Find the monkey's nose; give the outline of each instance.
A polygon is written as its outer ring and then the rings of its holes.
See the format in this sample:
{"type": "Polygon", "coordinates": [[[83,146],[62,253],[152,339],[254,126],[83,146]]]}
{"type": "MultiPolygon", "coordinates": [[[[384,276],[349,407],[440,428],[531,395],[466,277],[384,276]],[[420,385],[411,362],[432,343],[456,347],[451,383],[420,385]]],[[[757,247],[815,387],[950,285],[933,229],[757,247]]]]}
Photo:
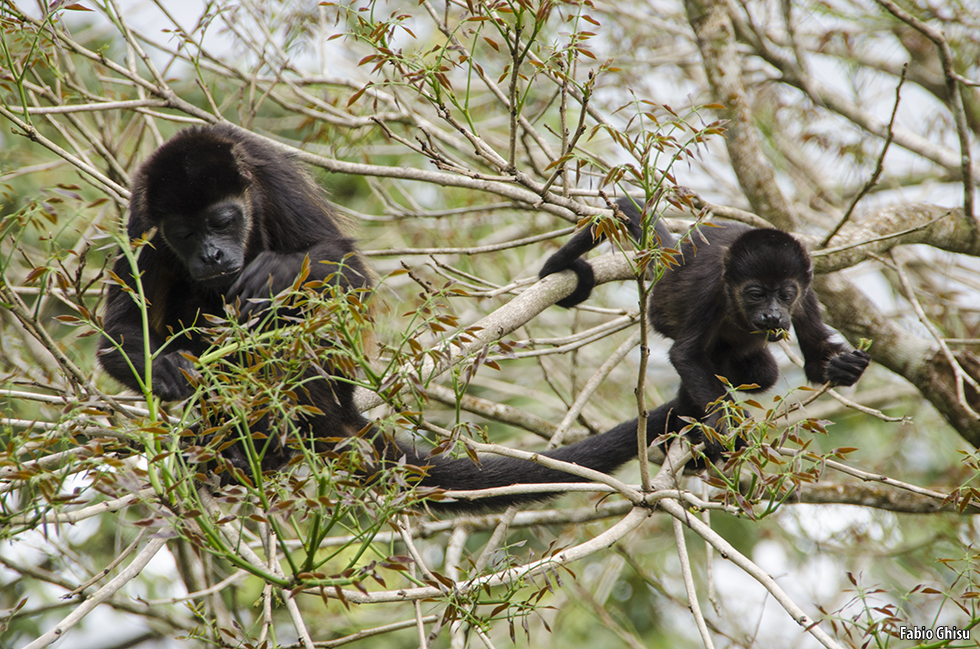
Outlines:
{"type": "Polygon", "coordinates": [[[770,313],[762,314],[761,323],[764,329],[769,329],[774,328],[780,326],[780,319],[778,314],[770,313]]]}
{"type": "Polygon", "coordinates": [[[225,255],[223,251],[220,247],[214,246],[206,251],[207,260],[211,265],[221,263],[225,255]]]}

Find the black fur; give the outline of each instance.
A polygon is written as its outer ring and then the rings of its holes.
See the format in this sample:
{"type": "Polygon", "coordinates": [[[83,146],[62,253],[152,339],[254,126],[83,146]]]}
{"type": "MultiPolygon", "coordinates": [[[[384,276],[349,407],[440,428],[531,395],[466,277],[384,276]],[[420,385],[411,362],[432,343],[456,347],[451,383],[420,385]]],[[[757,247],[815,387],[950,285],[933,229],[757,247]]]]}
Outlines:
{"type": "Polygon", "coordinates": [[[811,288],[810,260],[803,247],[790,235],[773,229],[757,229],[733,223],[716,228],[706,228],[681,246],[683,265],[666,272],[652,292],[648,306],[650,321],[656,331],[674,340],[669,356],[682,381],[673,405],[675,412],[717,425],[718,414],[706,416],[705,407],[725,395],[725,386],[716,376],[724,376],[733,386],[756,385],[749,392],[769,390],[779,377],[778,367],[766,343],[778,339],[778,331],[794,327],[805,361],[804,370],[809,382],[853,385],[870,362],[866,352],[849,350],[845,345],[831,341],[832,332],[823,325],[816,297],[811,288]]]}
{"type": "MultiPolygon", "coordinates": [[[[756,229],[736,222],[717,227],[704,227],[680,245],[681,265],[667,270],[653,289],[648,303],[649,320],[656,331],[675,341],[668,354],[682,381],[677,396],[667,404],[666,432],[678,432],[687,424],[682,417],[702,420],[713,427],[719,424],[720,412],[706,413],[706,406],[726,395],[725,385],[716,377],[723,376],[734,386],[756,385],[748,391],[763,391],[772,387],[778,378],[778,367],[766,344],[793,326],[804,358],[806,378],[811,382],[853,386],[867,367],[870,357],[865,352],[850,350],[844,345],[830,340],[832,333],[822,322],[818,302],[810,286],[812,276],[809,256],[801,244],[789,234],[773,229],[756,229]]],[[[550,273],[563,270],[554,259],[564,262],[584,252],[589,241],[581,232],[545,264],[550,273]]],[[[628,198],[618,203],[633,223],[632,231],[639,227],[640,214],[628,198]]],[[[665,247],[677,246],[670,234],[659,235],[665,247]]]]}
{"type": "MultiPolygon", "coordinates": [[[[595,227],[589,226],[581,229],[558,251],[548,258],[539,273],[540,279],[552,274],[566,270],[572,270],[577,275],[577,285],[573,293],[557,302],[558,307],[570,308],[586,300],[595,286],[594,274],[592,268],[581,256],[595,247],[604,240],[605,236],[597,233],[595,227]]],[[[628,218],[626,229],[632,238],[638,241],[642,234],[641,215],[632,200],[624,197],[617,202],[618,209],[628,218]]],[[[656,236],[660,245],[668,249],[676,244],[676,239],[660,219],[654,225],[656,236]]]]}
{"type": "MultiPolygon", "coordinates": [[[[166,341],[172,334],[201,321],[203,315],[224,315],[224,304],[239,301],[245,318],[261,307],[260,302],[293,284],[307,255],[310,259],[309,280],[322,280],[335,273],[333,282],[345,288],[368,288],[372,284],[354,241],[341,233],[337,219],[318,189],[295,162],[262,140],[227,125],[186,129],[169,140],[140,167],[134,177],[127,235],[134,240],[157,228],[149,244],[139,251],[138,267],[149,308],[151,354],[167,344],[166,352],[154,358],[152,392],[167,401],[188,398],[194,391],[181,371],[193,372],[193,366],[179,352],[199,356],[209,344],[195,332],[166,341]]],[[[412,445],[390,447],[354,406],[352,385],[345,381],[327,381],[310,371],[299,396],[303,403],[314,405],[323,413],[306,417],[301,423],[303,432],[316,440],[317,451],[330,450],[329,440],[351,437],[364,430],[385,462],[404,459],[411,465],[429,467],[421,485],[460,490],[505,486],[517,483],[572,482],[581,479],[525,461],[495,456],[483,458],[479,466],[469,460],[419,454],[412,445]]],[[[133,299],[118,284],[109,288],[99,360],[108,373],[129,388],[140,392],[140,378],[144,377],[144,341],[140,311],[133,299]]],[[[543,455],[610,473],[636,455],[636,431],[618,427],[605,434],[543,455]]],[[[547,494],[497,498],[440,505],[449,509],[489,508],[548,498],[547,494]]],[[[279,469],[292,453],[280,444],[266,452],[262,469],[279,469]]],[[[250,468],[243,448],[233,445],[223,450],[225,460],[248,475],[250,468]]],[[[126,258],[122,257],[114,265],[114,273],[132,289],[137,287],[126,258]]],[[[270,427],[266,419],[250,427],[252,433],[270,427]]]]}
{"type": "MultiPolygon", "coordinates": [[[[338,261],[351,254],[336,282],[353,287],[368,287],[370,282],[353,240],[343,235],[330,208],[302,170],[270,146],[227,125],[184,130],[169,140],[142,165],[134,175],[127,232],[132,240],[158,228],[151,241],[139,251],[138,267],[149,308],[151,354],[161,348],[170,334],[201,322],[201,314],[224,315],[223,303],[240,297],[244,309],[254,308],[247,298],[266,299],[292,284],[307,253],[311,259],[309,280],[324,279],[338,269],[318,260],[338,261]],[[213,227],[214,205],[230,206],[233,234],[225,237],[226,229],[213,227]],[[219,273],[203,276],[231,258],[240,259],[219,273]]],[[[136,302],[118,285],[109,288],[99,360],[109,374],[131,389],[140,391],[139,377],[144,377],[142,319],[136,302]],[[109,339],[121,344],[123,354],[114,348],[109,339]]],[[[188,398],[194,391],[178,369],[192,370],[180,351],[200,356],[208,344],[197,335],[184,335],[154,359],[152,391],[166,401],[188,398]]],[[[126,258],[117,259],[113,272],[135,290],[136,285],[126,258]]]]}

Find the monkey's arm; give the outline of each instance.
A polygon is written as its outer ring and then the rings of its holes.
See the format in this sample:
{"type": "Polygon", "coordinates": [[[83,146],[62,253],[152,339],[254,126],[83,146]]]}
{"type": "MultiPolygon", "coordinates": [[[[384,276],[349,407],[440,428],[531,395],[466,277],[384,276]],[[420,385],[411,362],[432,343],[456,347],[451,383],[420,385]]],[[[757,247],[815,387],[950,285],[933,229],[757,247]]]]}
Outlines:
{"type": "Polygon", "coordinates": [[[871,357],[864,351],[848,349],[845,345],[831,341],[832,331],[823,324],[817,299],[812,289],[808,288],[799,305],[792,315],[792,321],[804,359],[804,371],[809,382],[817,384],[828,382],[838,385],[849,386],[855,384],[867,367],[871,357]]]}
{"type": "MultiPolygon", "coordinates": [[[[698,412],[683,412],[684,415],[701,418],[707,410],[707,405],[725,396],[726,392],[724,384],[716,377],[720,369],[714,366],[711,356],[712,337],[709,330],[699,334],[681,336],[676,339],[669,352],[669,359],[680,377],[682,388],[681,392],[690,398],[690,406],[696,408],[698,412]]],[[[717,416],[711,418],[711,424],[717,421],[717,416]]]]}
{"type": "Polygon", "coordinates": [[[310,265],[307,281],[321,280],[346,288],[369,287],[371,283],[368,272],[361,259],[356,255],[353,241],[342,237],[325,238],[302,250],[285,252],[273,251],[263,251],[244,268],[236,281],[225,294],[226,301],[233,304],[237,298],[241,300],[241,314],[246,318],[253,312],[262,308],[262,301],[266,300],[291,286],[300,272],[305,259],[309,257],[310,265]]]}
{"type": "MultiPolygon", "coordinates": [[[[110,288],[103,324],[104,335],[99,344],[99,361],[108,374],[127,387],[137,392],[142,392],[141,381],[145,375],[145,352],[142,311],[131,295],[117,285],[110,288]]],[[[194,391],[180,370],[193,372],[193,364],[180,355],[180,351],[188,351],[171,344],[164,353],[154,356],[152,368],[152,392],[165,401],[181,400],[190,396],[194,391]]],[[[151,355],[156,354],[166,342],[150,328],[149,351],[151,355]]],[[[114,270],[117,276],[131,281],[128,263],[123,258],[116,262],[114,270]]],[[[146,295],[153,295],[154,281],[151,276],[144,274],[142,284],[146,295]]],[[[141,266],[151,262],[152,249],[146,247],[141,254],[141,266]]],[[[165,309],[167,305],[161,304],[156,308],[165,309]]]]}

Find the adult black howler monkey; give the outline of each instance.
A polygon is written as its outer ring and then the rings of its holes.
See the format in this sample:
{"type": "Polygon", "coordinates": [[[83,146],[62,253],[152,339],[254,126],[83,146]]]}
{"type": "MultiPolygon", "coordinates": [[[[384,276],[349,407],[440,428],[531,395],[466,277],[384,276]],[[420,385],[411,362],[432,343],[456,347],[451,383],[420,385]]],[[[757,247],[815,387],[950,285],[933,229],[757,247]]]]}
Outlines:
{"type": "MultiPolygon", "coordinates": [[[[665,406],[670,412],[665,430],[648,428],[649,433],[679,432],[686,424],[680,417],[697,418],[715,427],[721,413],[706,413],[706,407],[727,394],[719,375],[734,385],[756,385],[749,391],[763,391],[773,387],[779,375],[778,367],[766,344],[781,339],[793,325],[804,357],[804,372],[809,382],[853,386],[869,364],[870,355],[831,341],[832,332],[822,322],[818,302],[811,286],[812,275],[810,259],[802,245],[788,233],[773,229],[759,229],[737,223],[703,228],[680,245],[680,265],[666,270],[651,292],[647,306],[650,322],[656,331],[674,340],[668,357],[682,379],[677,397],[665,406]]],[[[586,227],[545,263],[540,277],[570,268],[576,273],[580,285],[560,306],[573,306],[588,297],[595,282],[587,263],[578,257],[596,245],[600,240],[586,227]]],[[[642,216],[630,198],[619,199],[618,207],[629,219],[629,232],[638,239],[642,216]]],[[[655,230],[662,247],[677,247],[677,240],[658,219],[655,230]]],[[[650,420],[659,426],[662,416],[650,420]]]]}
{"type": "MultiPolygon", "coordinates": [[[[346,287],[367,287],[371,284],[364,263],[357,254],[355,242],[342,233],[336,217],[303,171],[285,156],[257,138],[228,125],[185,129],[169,140],[139,167],[134,177],[127,233],[134,240],[156,230],[149,242],[139,253],[138,265],[143,291],[149,306],[149,350],[154,355],[171,335],[191,326],[203,326],[202,314],[223,315],[223,304],[240,299],[245,312],[256,307],[249,299],[267,299],[293,283],[307,254],[311,260],[309,280],[328,278],[346,287]]],[[[120,285],[114,285],[109,289],[99,359],[107,372],[128,387],[139,392],[145,372],[142,317],[138,305],[120,285]]],[[[189,397],[194,391],[181,371],[192,371],[192,365],[180,352],[200,355],[208,345],[194,332],[180,336],[152,361],[152,392],[167,401],[189,397]]],[[[113,272],[135,291],[136,285],[126,257],[117,259],[113,272]]]]}
{"type": "MultiPolygon", "coordinates": [[[[274,146],[230,124],[185,129],[170,139],[140,166],[133,179],[128,234],[134,241],[152,232],[149,242],[138,253],[138,276],[148,303],[149,341],[144,337],[142,312],[133,296],[137,285],[126,257],[117,260],[113,272],[127,287],[116,284],[109,287],[99,359],[106,372],[128,387],[139,392],[145,375],[144,344],[153,355],[151,391],[164,400],[186,399],[194,391],[183,372],[193,372],[193,365],[180,352],[199,357],[209,344],[197,330],[206,315],[223,316],[226,303],[240,303],[245,316],[262,307],[260,303],[292,285],[309,257],[308,281],[321,279],[345,289],[369,288],[372,281],[352,239],[342,234],[338,218],[301,167],[274,146]]],[[[470,460],[420,455],[413,446],[391,447],[354,406],[352,385],[327,365],[319,372],[310,371],[297,398],[316,409],[299,421],[300,433],[316,440],[317,451],[330,450],[329,441],[368,431],[364,438],[372,440],[383,462],[404,459],[409,464],[428,468],[421,485],[466,491],[518,483],[571,482],[580,478],[525,461],[495,456],[483,458],[479,466],[470,460]]],[[[605,472],[612,471],[636,455],[635,431],[615,430],[545,455],[605,472]]],[[[470,503],[451,503],[448,508],[497,507],[549,497],[545,494],[486,499],[470,503]]],[[[280,445],[267,453],[262,469],[276,469],[289,459],[289,449],[280,445]]],[[[233,446],[223,452],[226,461],[248,474],[249,466],[240,448],[233,446]]],[[[265,419],[251,426],[251,432],[270,424],[265,419]]]]}

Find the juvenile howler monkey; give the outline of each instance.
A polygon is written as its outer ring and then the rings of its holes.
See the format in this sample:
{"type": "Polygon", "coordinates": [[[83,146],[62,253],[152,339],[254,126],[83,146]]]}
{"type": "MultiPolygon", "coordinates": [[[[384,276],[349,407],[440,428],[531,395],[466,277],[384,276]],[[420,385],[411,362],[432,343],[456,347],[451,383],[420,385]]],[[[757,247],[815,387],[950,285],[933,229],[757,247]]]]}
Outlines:
{"type": "MultiPolygon", "coordinates": [[[[751,391],[764,391],[776,384],[779,369],[766,343],[781,340],[792,324],[804,357],[804,372],[809,382],[853,386],[869,364],[869,354],[830,340],[832,333],[822,322],[817,299],[811,287],[812,273],[809,256],[801,244],[789,234],[775,229],[759,229],[737,223],[702,229],[680,245],[681,265],[666,270],[651,292],[647,307],[653,329],[674,341],[668,355],[682,381],[676,398],[664,406],[668,412],[666,428],[653,429],[662,424],[663,412],[650,419],[649,435],[680,431],[686,424],[679,417],[696,418],[716,427],[721,412],[706,413],[706,406],[726,395],[726,388],[718,376],[724,377],[734,386],[755,384],[751,391]]],[[[558,305],[569,307],[587,298],[594,284],[591,269],[579,256],[600,242],[588,227],[579,232],[544,264],[540,277],[566,269],[574,270],[580,282],[575,292],[558,305]]],[[[622,198],[617,205],[629,219],[629,232],[638,239],[642,217],[630,198],[622,198]]],[[[677,240],[661,221],[656,221],[655,232],[663,248],[677,247],[677,240]]]]}
{"type": "MultiPolygon", "coordinates": [[[[292,285],[309,256],[309,280],[328,280],[345,289],[370,288],[369,274],[353,240],[342,233],[339,220],[303,169],[269,143],[228,124],[187,129],[176,134],[139,167],[134,178],[127,235],[134,240],[152,232],[152,239],[139,251],[138,272],[148,304],[149,340],[144,339],[141,312],[134,297],[119,284],[109,287],[99,359],[108,374],[133,390],[140,391],[144,374],[144,341],[153,357],[151,391],[166,401],[189,397],[194,391],[181,370],[192,372],[194,367],[180,352],[199,356],[209,344],[196,329],[173,335],[202,322],[205,315],[224,315],[224,304],[239,301],[246,316],[258,304],[292,285]]],[[[530,462],[496,456],[484,458],[478,466],[470,460],[421,455],[410,445],[391,449],[373,427],[367,434],[384,460],[396,461],[404,457],[409,464],[428,468],[421,485],[466,490],[522,483],[568,482],[580,479],[530,462]]],[[[327,380],[323,375],[339,378],[337,371],[325,366],[323,374],[310,371],[297,397],[320,411],[299,421],[301,433],[317,441],[317,451],[330,450],[323,440],[349,437],[369,428],[369,422],[354,408],[352,384],[343,380],[327,380]]],[[[545,455],[605,472],[611,472],[636,455],[635,431],[617,429],[545,455]]],[[[549,497],[544,494],[496,498],[447,505],[456,509],[497,507],[549,497]]],[[[114,265],[114,273],[134,292],[137,285],[126,257],[120,257],[114,265]]],[[[289,450],[281,446],[267,451],[263,469],[275,469],[289,459],[289,450]]],[[[249,467],[240,449],[225,449],[225,459],[248,475],[249,467]]]]}

